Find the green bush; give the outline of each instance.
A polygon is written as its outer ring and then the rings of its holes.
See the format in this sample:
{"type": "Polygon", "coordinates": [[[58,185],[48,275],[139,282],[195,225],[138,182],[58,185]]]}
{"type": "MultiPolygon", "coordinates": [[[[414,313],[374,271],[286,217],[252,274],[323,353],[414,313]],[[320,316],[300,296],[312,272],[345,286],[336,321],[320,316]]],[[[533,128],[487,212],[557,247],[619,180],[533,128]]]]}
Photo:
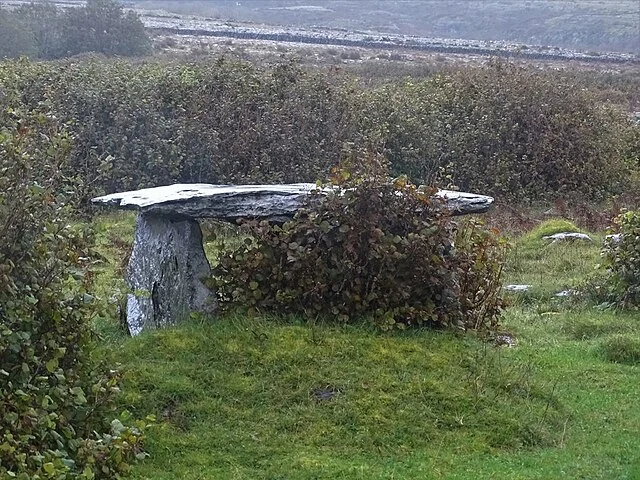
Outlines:
{"type": "Polygon", "coordinates": [[[599,276],[593,280],[590,290],[595,293],[597,298],[617,307],[639,309],[640,305],[640,211],[627,211],[619,215],[615,220],[618,236],[608,239],[602,253],[603,261],[600,267],[599,276]]]}
{"type": "Polygon", "coordinates": [[[508,200],[527,201],[576,196],[581,199],[598,199],[623,191],[627,188],[630,168],[636,168],[631,160],[640,151],[631,139],[632,124],[624,111],[608,106],[588,90],[557,73],[545,72],[496,61],[485,67],[464,69],[454,73],[438,74],[426,81],[389,85],[371,93],[371,99],[364,104],[363,127],[365,131],[383,132],[386,156],[390,159],[395,174],[406,174],[419,184],[448,175],[462,190],[482,192],[508,200]]]}
{"type": "Polygon", "coordinates": [[[0,291],[0,478],[117,478],[127,471],[134,457],[144,455],[141,449],[142,435],[137,426],[131,425],[126,415],[120,415],[115,399],[119,391],[120,371],[99,364],[92,356],[91,320],[96,313],[97,303],[87,290],[91,283],[91,232],[71,222],[77,199],[74,180],[66,176],[63,168],[69,154],[70,139],[66,132],[58,128],[49,110],[27,111],[7,108],[5,102],[12,92],[4,91],[0,103],[0,291]]]}
{"type": "Polygon", "coordinates": [[[13,102],[35,108],[42,102],[51,105],[59,121],[69,124],[74,140],[70,162],[71,174],[81,176],[89,190],[95,193],[141,188],[175,182],[240,183],[267,183],[313,181],[326,175],[330,167],[339,161],[343,145],[354,133],[354,113],[345,90],[322,75],[306,72],[292,63],[261,68],[244,63],[223,60],[210,64],[166,64],[161,62],[137,65],[122,61],[87,60],[79,63],[44,65],[21,61],[0,65],[0,85],[10,85],[21,93],[13,102]]]}
{"type": "Polygon", "coordinates": [[[369,318],[383,328],[413,325],[453,326],[463,328],[490,328],[496,325],[503,302],[498,295],[501,271],[501,245],[494,235],[472,219],[459,224],[450,218],[440,201],[432,197],[434,190],[429,188],[421,190],[401,179],[392,182],[373,177],[355,184],[346,185],[326,195],[319,193],[309,206],[283,225],[272,225],[266,222],[249,223],[250,236],[242,245],[222,251],[214,275],[222,304],[229,306],[246,306],[271,312],[300,314],[312,319],[319,317],[345,322],[360,318],[369,318]]]}
{"type": "Polygon", "coordinates": [[[79,60],[48,64],[17,61],[0,63],[0,91],[6,89],[17,92],[11,101],[10,108],[50,106],[60,124],[68,125],[74,141],[68,174],[82,177],[88,195],[160,185],[173,182],[242,183],[271,183],[313,181],[326,178],[331,168],[340,161],[344,149],[366,149],[383,154],[391,163],[392,175],[407,174],[414,183],[445,186],[452,183],[465,190],[496,195],[500,199],[524,202],[550,199],[554,197],[594,200],[626,190],[632,193],[640,178],[638,130],[625,115],[579,84],[554,72],[541,72],[502,63],[438,75],[424,82],[400,82],[368,90],[347,78],[308,71],[291,62],[263,67],[221,59],[211,63],[178,64],[156,61],[137,63],[88,57],[79,60]]]}
{"type": "Polygon", "coordinates": [[[46,59],[60,58],[86,52],[94,52],[112,56],[136,56],[148,54],[151,50],[151,42],[140,19],[133,11],[125,12],[118,0],[88,0],[85,5],[66,8],[58,8],[52,3],[33,3],[22,5],[11,12],[0,8],[0,46],[0,56],[14,57],[25,55],[46,59]]]}

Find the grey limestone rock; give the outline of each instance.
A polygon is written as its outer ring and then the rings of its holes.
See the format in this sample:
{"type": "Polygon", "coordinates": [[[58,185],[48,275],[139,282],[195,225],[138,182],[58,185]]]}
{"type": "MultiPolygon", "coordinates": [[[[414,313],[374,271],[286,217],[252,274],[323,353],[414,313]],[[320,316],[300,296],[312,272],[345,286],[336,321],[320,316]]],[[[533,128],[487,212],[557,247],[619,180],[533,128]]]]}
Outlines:
{"type": "Polygon", "coordinates": [[[575,290],[571,289],[567,290],[564,290],[556,293],[554,296],[560,298],[570,297],[578,294],[579,293],[575,290]]]}
{"type": "MultiPolygon", "coordinates": [[[[92,203],[159,215],[182,216],[192,218],[214,218],[230,220],[241,218],[279,219],[293,216],[298,209],[305,205],[311,193],[319,188],[314,184],[306,183],[297,184],[267,185],[243,185],[177,184],[112,194],[92,199],[92,203]]],[[[452,215],[460,215],[487,212],[495,200],[488,196],[456,191],[440,190],[435,195],[443,199],[445,204],[450,210],[452,215]]],[[[330,192],[329,187],[320,191],[326,193],[330,192]]]]}
{"type": "Polygon", "coordinates": [[[587,235],[582,233],[568,232],[564,232],[560,233],[557,233],[553,235],[542,237],[546,240],[550,240],[554,243],[556,242],[571,241],[575,241],[575,240],[591,242],[593,240],[587,235]]]}
{"type": "Polygon", "coordinates": [[[616,234],[612,234],[606,235],[605,240],[605,245],[615,245],[621,242],[622,240],[622,236],[621,232],[616,234]]]}
{"type": "Polygon", "coordinates": [[[214,218],[226,220],[232,220],[240,218],[253,218],[276,219],[293,216],[305,203],[312,191],[317,189],[316,184],[258,185],[240,185],[236,186],[203,184],[175,184],[171,185],[112,194],[93,199],[92,203],[125,209],[136,210],[140,212],[194,218],[214,218]]]}
{"type": "Polygon", "coordinates": [[[494,201],[493,197],[471,193],[447,190],[439,190],[435,195],[435,196],[443,199],[452,216],[453,215],[461,215],[481,213],[487,212],[492,206],[494,201]]]}
{"type": "Polygon", "coordinates": [[[504,289],[508,291],[515,292],[525,292],[529,291],[532,286],[533,285],[519,284],[511,284],[513,285],[508,285],[504,286],[504,289]]]}
{"type": "Polygon", "coordinates": [[[143,330],[170,326],[189,316],[192,311],[201,312],[213,311],[216,307],[215,298],[200,279],[210,274],[210,266],[205,255],[202,242],[202,235],[199,223],[191,219],[178,219],[150,214],[142,214],[138,216],[133,250],[127,270],[127,280],[132,292],[127,297],[127,321],[131,335],[136,335],[143,330]]]}

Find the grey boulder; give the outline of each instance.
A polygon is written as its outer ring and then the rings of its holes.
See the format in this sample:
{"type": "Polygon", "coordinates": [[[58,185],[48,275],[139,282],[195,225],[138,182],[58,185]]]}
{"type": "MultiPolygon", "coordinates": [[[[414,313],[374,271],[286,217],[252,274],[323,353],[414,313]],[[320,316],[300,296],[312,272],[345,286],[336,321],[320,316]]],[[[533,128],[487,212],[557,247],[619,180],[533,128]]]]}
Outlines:
{"type": "Polygon", "coordinates": [[[202,235],[199,223],[191,219],[178,219],[150,214],[142,214],[138,216],[133,249],[126,273],[126,279],[131,290],[127,300],[127,322],[131,335],[137,335],[143,330],[162,328],[173,325],[180,319],[187,318],[193,312],[210,312],[216,309],[215,297],[200,280],[210,274],[210,266],[206,258],[202,242],[202,235]]]}

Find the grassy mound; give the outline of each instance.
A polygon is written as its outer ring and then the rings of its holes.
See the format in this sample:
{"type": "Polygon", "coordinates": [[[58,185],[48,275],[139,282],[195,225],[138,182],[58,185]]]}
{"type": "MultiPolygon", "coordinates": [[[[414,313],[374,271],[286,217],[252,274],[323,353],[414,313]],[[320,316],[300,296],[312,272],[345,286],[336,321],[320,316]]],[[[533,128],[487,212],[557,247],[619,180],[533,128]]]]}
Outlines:
{"type": "Polygon", "coordinates": [[[496,347],[450,333],[427,331],[386,336],[366,327],[313,326],[229,317],[214,324],[209,323],[145,335],[128,343],[118,357],[131,367],[130,399],[139,411],[154,412],[163,422],[149,450],[155,459],[140,470],[149,478],[202,478],[195,474],[186,475],[174,465],[193,462],[220,479],[232,464],[241,478],[312,478],[319,465],[330,464],[323,478],[333,478],[365,464],[373,477],[384,478],[392,471],[381,459],[404,461],[435,448],[468,453],[557,445],[568,415],[555,395],[552,386],[534,379],[535,364],[517,359],[496,347]]]}

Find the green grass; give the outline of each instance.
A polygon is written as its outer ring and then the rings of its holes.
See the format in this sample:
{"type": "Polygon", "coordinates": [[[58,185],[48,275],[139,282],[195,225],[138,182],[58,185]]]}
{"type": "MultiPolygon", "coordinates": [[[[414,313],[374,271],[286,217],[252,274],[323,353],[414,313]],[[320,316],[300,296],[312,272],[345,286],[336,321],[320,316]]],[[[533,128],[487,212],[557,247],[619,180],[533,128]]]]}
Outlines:
{"type": "Polygon", "coordinates": [[[544,221],[540,226],[518,238],[513,240],[509,261],[505,269],[505,284],[519,284],[532,285],[530,290],[515,297],[520,301],[530,304],[535,304],[546,309],[555,299],[554,295],[559,292],[578,288],[585,278],[594,273],[595,268],[600,258],[600,246],[604,237],[600,234],[589,234],[593,241],[587,242],[582,240],[559,242],[552,242],[543,238],[561,232],[582,232],[572,223],[562,219],[544,221]]]}
{"type": "Polygon", "coordinates": [[[535,293],[511,296],[513,304],[505,313],[500,332],[518,340],[512,349],[469,334],[427,330],[381,333],[363,325],[308,324],[292,319],[229,317],[217,319],[195,319],[180,328],[148,333],[133,339],[111,335],[104,354],[122,363],[128,372],[122,401],[135,415],[155,414],[159,424],[148,432],[147,447],[150,457],[134,467],[133,479],[539,479],[640,479],[640,392],[638,388],[640,331],[637,315],[595,310],[553,297],[551,291],[571,286],[592,271],[599,254],[599,235],[593,244],[553,245],[538,242],[540,231],[517,239],[506,269],[508,283],[532,283],[535,293]]]}
{"type": "Polygon", "coordinates": [[[130,254],[134,235],[135,221],[135,214],[131,212],[120,212],[99,215],[95,218],[93,224],[96,234],[96,240],[95,249],[99,262],[94,268],[98,274],[94,287],[94,295],[103,300],[104,308],[102,314],[97,317],[95,323],[95,328],[101,341],[116,345],[120,343],[122,338],[122,329],[120,325],[120,310],[124,307],[127,289],[124,279],[125,268],[130,254]]]}

